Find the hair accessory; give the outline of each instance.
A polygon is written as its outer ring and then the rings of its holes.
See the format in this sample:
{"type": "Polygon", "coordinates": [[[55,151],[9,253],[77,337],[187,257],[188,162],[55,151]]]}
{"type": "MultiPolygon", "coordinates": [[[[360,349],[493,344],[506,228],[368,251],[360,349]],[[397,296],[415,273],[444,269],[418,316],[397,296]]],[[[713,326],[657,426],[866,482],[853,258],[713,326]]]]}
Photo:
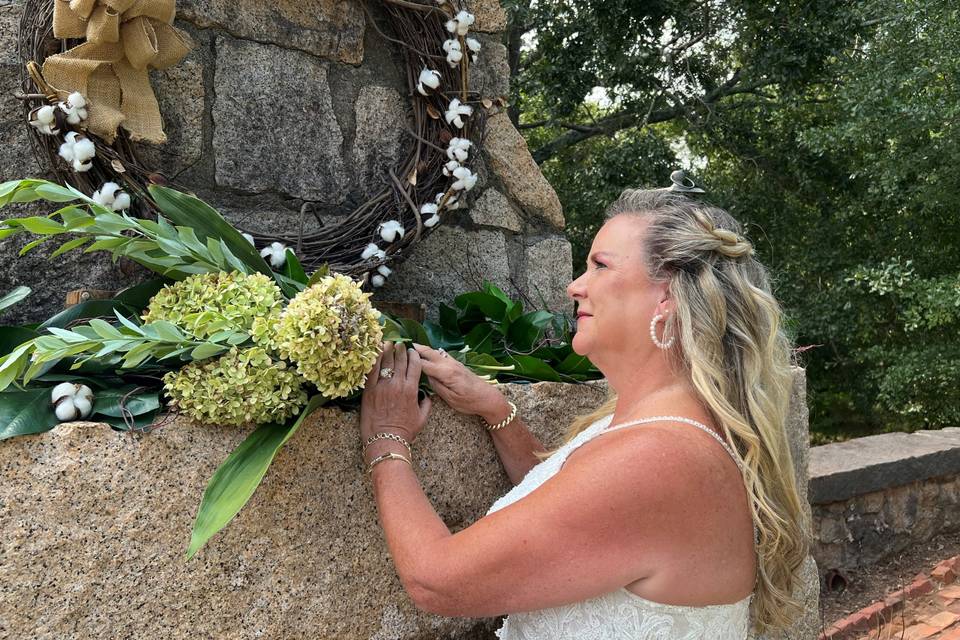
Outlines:
{"type": "Polygon", "coordinates": [[[394,440],[404,445],[410,452],[411,447],[408,441],[406,441],[403,437],[393,433],[383,432],[379,432],[366,440],[364,447],[364,451],[377,440],[386,439],[394,440]]]}
{"type": "Polygon", "coordinates": [[[509,406],[511,407],[511,412],[505,419],[498,423],[494,425],[487,424],[487,431],[493,431],[498,430],[506,426],[515,419],[517,412],[517,408],[515,404],[507,400],[509,406]]]}
{"type": "Polygon", "coordinates": [[[659,348],[664,350],[668,349],[674,344],[675,336],[671,336],[669,340],[665,343],[659,340],[656,335],[656,324],[665,317],[659,313],[653,316],[650,326],[650,337],[654,344],[659,348]]]}
{"type": "Polygon", "coordinates": [[[396,453],[390,452],[381,455],[371,460],[367,467],[367,473],[370,474],[374,466],[386,460],[395,459],[403,460],[412,467],[412,462],[408,458],[396,453]]]}
{"type": "Polygon", "coordinates": [[[685,171],[681,170],[671,172],[670,179],[672,183],[668,190],[677,192],[692,193],[706,193],[703,189],[696,186],[693,180],[687,176],[685,171]]]}

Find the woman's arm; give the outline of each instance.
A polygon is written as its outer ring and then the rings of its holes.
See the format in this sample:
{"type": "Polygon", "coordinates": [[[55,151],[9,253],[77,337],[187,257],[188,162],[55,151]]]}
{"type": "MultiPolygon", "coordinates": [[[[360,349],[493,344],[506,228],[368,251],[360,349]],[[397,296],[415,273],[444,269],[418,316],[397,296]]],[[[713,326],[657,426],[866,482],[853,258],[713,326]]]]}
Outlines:
{"type": "MultiPolygon", "coordinates": [[[[530,432],[518,414],[509,424],[502,428],[494,431],[488,431],[491,435],[496,451],[505,470],[512,483],[516,485],[524,478],[531,468],[539,463],[540,459],[534,456],[534,452],[541,452],[545,450],[538,438],[530,432]]],[[[489,424],[497,424],[510,414],[511,409],[504,399],[502,406],[493,408],[480,416],[489,424]]]]}

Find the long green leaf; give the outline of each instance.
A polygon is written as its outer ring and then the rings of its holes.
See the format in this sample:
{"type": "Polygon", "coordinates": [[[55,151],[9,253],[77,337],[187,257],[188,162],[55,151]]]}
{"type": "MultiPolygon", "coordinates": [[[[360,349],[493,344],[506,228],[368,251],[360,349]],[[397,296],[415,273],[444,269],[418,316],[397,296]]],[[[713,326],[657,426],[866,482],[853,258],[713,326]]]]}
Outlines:
{"type": "Polygon", "coordinates": [[[23,391],[12,391],[0,392],[0,440],[6,439],[20,435],[34,434],[49,430],[59,424],[50,401],[50,388],[42,388],[23,391]]]}
{"type": "Polygon", "coordinates": [[[192,228],[200,241],[205,242],[210,238],[223,241],[232,253],[248,266],[251,273],[258,272],[273,276],[273,271],[252,245],[228,222],[214,209],[198,198],[158,185],[150,185],[148,189],[152,197],[166,218],[175,225],[192,228]]]}
{"type": "Polygon", "coordinates": [[[190,543],[186,555],[188,561],[213,536],[228,524],[248,501],[255,491],[277,453],[313,411],[326,401],[321,395],[314,395],[295,422],[285,425],[268,424],[258,427],[232,452],[216,471],[207,486],[192,530],[190,543]]]}
{"type": "Polygon", "coordinates": [[[54,327],[62,328],[79,319],[85,319],[111,315],[116,311],[128,315],[136,315],[136,310],[119,300],[115,299],[89,300],[69,307],[45,321],[38,328],[42,330],[54,327]]]}
{"type": "Polygon", "coordinates": [[[129,385],[122,387],[97,391],[94,396],[93,419],[100,419],[95,416],[122,417],[121,400],[123,405],[131,415],[136,416],[156,411],[160,405],[158,391],[146,391],[128,396],[124,402],[123,398],[136,389],[136,385],[129,385]]]}
{"type": "Polygon", "coordinates": [[[0,297],[0,310],[10,307],[24,299],[31,293],[31,288],[24,286],[19,286],[6,294],[0,297]]]}

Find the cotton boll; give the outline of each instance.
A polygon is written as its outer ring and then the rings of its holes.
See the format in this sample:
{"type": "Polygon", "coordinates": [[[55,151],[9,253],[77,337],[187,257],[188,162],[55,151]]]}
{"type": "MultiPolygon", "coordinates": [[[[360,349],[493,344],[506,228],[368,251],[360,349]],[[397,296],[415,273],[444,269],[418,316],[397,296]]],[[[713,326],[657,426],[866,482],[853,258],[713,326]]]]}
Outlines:
{"type": "Polygon", "coordinates": [[[450,140],[446,152],[448,157],[452,160],[456,160],[461,163],[466,161],[468,157],[468,151],[473,142],[466,138],[455,137],[450,140]]]}
{"type": "Polygon", "coordinates": [[[453,98],[450,103],[445,115],[445,119],[448,124],[451,124],[458,128],[462,128],[464,123],[461,116],[468,116],[472,114],[473,110],[471,106],[462,104],[458,98],[453,98]]]}
{"type": "Polygon", "coordinates": [[[74,150],[75,156],[79,159],[86,160],[94,158],[97,150],[92,140],[85,138],[81,138],[74,144],[75,152],[74,150]]]}
{"type": "Polygon", "coordinates": [[[61,398],[65,396],[70,397],[74,396],[79,391],[79,385],[68,382],[62,382],[53,387],[51,391],[51,403],[56,403],[61,398]]]}
{"type": "Polygon", "coordinates": [[[404,229],[402,224],[396,220],[389,220],[379,225],[378,229],[382,239],[386,242],[394,242],[398,235],[401,239],[404,235],[404,229]]]}
{"type": "Polygon", "coordinates": [[[447,61],[451,68],[455,68],[459,64],[463,54],[460,42],[457,40],[450,39],[443,42],[443,49],[447,54],[447,61]]]}
{"type": "Polygon", "coordinates": [[[74,149],[74,145],[71,141],[66,141],[61,144],[59,148],[58,155],[66,161],[69,162],[73,162],[75,158],[74,149]]]}
{"type": "Polygon", "coordinates": [[[250,244],[255,246],[255,242],[254,238],[251,234],[244,232],[240,233],[250,244]]]}
{"type": "Polygon", "coordinates": [[[78,412],[80,418],[84,418],[90,415],[92,411],[92,402],[88,398],[82,397],[76,397],[73,401],[74,406],[78,412]]]}
{"type": "Polygon", "coordinates": [[[125,192],[121,192],[114,198],[113,209],[115,211],[121,211],[125,210],[129,208],[131,204],[131,200],[129,195],[125,192]]]}
{"type": "Polygon", "coordinates": [[[475,22],[475,16],[467,11],[462,10],[454,17],[457,24],[456,31],[458,35],[463,36],[467,34],[471,25],[475,22]]]}
{"type": "Polygon", "coordinates": [[[371,283],[376,287],[382,287],[385,283],[385,278],[379,274],[374,274],[371,279],[371,283]]]}
{"type": "Polygon", "coordinates": [[[450,186],[453,190],[462,190],[466,191],[472,189],[476,183],[478,178],[476,174],[473,174],[467,167],[462,167],[454,172],[454,176],[458,179],[450,186]]]}
{"type": "Polygon", "coordinates": [[[480,42],[478,40],[471,38],[467,38],[466,43],[470,53],[471,62],[476,63],[478,59],[481,46],[480,42]]]}
{"type": "Polygon", "coordinates": [[[92,162],[88,161],[84,162],[79,160],[80,159],[75,159],[72,164],[74,171],[81,172],[89,171],[92,167],[92,162]]]}
{"type": "Polygon", "coordinates": [[[55,414],[60,422],[66,422],[76,420],[79,416],[79,412],[71,399],[65,399],[55,406],[55,414]]]}
{"type": "Polygon", "coordinates": [[[439,87],[441,76],[439,72],[425,67],[420,74],[417,88],[418,92],[425,96],[429,94],[425,88],[436,89],[439,87]]]}
{"type": "Polygon", "coordinates": [[[438,204],[426,203],[421,206],[420,211],[421,214],[436,214],[438,211],[438,204]]]}
{"type": "Polygon", "coordinates": [[[282,268],[286,261],[286,254],[287,246],[279,242],[274,242],[261,250],[260,255],[265,258],[268,258],[270,263],[273,268],[282,268]]]}
{"type": "Polygon", "coordinates": [[[439,214],[435,214],[427,219],[423,221],[424,226],[431,228],[437,224],[440,220],[439,214]]]}
{"type": "Polygon", "coordinates": [[[72,106],[79,109],[86,107],[86,100],[82,94],[78,92],[74,92],[68,95],[68,103],[72,106]]]}
{"type": "Polygon", "coordinates": [[[452,175],[455,170],[461,166],[456,160],[450,160],[443,166],[442,171],[443,175],[448,177],[452,175]]]}
{"type": "Polygon", "coordinates": [[[369,243],[366,247],[361,254],[361,259],[366,260],[374,256],[380,250],[378,246],[374,243],[369,243]]]}
{"type": "Polygon", "coordinates": [[[390,268],[385,265],[382,265],[377,268],[377,270],[383,277],[387,277],[393,272],[390,268]]]}

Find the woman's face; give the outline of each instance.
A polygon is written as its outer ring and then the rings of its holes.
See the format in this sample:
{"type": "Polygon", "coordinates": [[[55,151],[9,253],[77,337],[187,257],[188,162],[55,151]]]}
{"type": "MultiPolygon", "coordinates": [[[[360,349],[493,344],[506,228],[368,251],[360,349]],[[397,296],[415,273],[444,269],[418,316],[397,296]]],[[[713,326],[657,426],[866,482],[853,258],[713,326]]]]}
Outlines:
{"type": "MultiPolygon", "coordinates": [[[[595,236],[587,262],[587,270],[567,287],[567,293],[577,304],[577,325],[572,347],[576,353],[587,356],[601,369],[605,363],[628,354],[639,357],[645,351],[656,349],[649,337],[649,326],[654,313],[673,310],[667,297],[668,283],[651,283],[647,276],[642,249],[648,219],[642,216],[621,214],[608,220],[595,236]]],[[[658,336],[664,326],[658,323],[658,336]]]]}

